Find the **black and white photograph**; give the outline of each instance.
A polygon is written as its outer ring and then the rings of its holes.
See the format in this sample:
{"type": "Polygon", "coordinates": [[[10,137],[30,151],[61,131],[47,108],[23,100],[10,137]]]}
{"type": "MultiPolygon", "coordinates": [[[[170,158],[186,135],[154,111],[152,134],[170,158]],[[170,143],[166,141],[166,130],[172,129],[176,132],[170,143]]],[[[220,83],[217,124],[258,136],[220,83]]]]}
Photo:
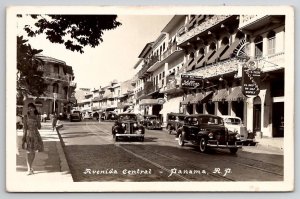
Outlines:
{"type": "Polygon", "coordinates": [[[271,191],[293,191],[294,186],[294,10],[288,6],[195,6],[191,7],[177,6],[142,7],[84,6],[13,6],[7,8],[6,38],[10,45],[6,45],[6,130],[6,157],[6,189],[10,192],[159,192],[248,191],[252,192],[271,191]]]}

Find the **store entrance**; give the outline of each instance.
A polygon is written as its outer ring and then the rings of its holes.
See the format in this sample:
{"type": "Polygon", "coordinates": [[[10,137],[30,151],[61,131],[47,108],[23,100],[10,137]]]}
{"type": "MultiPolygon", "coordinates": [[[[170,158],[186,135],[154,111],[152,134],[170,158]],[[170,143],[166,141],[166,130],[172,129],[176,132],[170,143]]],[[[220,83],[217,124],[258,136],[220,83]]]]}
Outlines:
{"type": "Polygon", "coordinates": [[[208,114],[214,114],[215,104],[213,102],[209,102],[207,103],[206,104],[206,110],[208,114]]]}
{"type": "Polygon", "coordinates": [[[256,97],[254,98],[253,107],[253,131],[256,132],[260,132],[261,130],[261,101],[260,97],[256,97]]]}
{"type": "Polygon", "coordinates": [[[272,128],[273,136],[274,137],[284,137],[284,102],[276,102],[278,103],[273,103],[273,105],[272,110],[273,108],[272,115],[272,124],[273,130],[272,128]]]}

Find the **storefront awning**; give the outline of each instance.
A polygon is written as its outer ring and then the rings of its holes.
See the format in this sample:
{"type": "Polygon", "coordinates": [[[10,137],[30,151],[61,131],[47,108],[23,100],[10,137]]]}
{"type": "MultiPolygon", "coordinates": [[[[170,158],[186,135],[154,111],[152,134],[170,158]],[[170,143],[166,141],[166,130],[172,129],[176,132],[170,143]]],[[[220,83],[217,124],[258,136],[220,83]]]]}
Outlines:
{"type": "Polygon", "coordinates": [[[211,100],[213,93],[213,91],[208,91],[200,101],[199,99],[199,103],[205,103],[209,101],[210,100],[211,100]]]}
{"type": "Polygon", "coordinates": [[[142,105],[154,105],[159,104],[157,99],[142,99],[139,104],[142,105]]]}
{"type": "Polygon", "coordinates": [[[194,100],[194,96],[193,95],[189,95],[181,102],[183,106],[184,105],[188,105],[187,104],[192,102],[194,100]]]}
{"type": "Polygon", "coordinates": [[[205,95],[201,93],[197,93],[196,95],[191,102],[191,103],[196,104],[194,103],[198,103],[198,101],[201,101],[203,99],[205,95]]]}
{"type": "Polygon", "coordinates": [[[179,97],[172,98],[167,101],[163,104],[163,108],[161,109],[160,114],[162,114],[166,115],[171,112],[173,112],[178,113],[179,111],[180,103],[182,98],[181,96],[179,97]]]}
{"type": "Polygon", "coordinates": [[[246,98],[243,94],[242,92],[242,88],[241,87],[237,87],[227,96],[226,101],[237,101],[242,100],[240,101],[246,100],[246,98]]]}
{"type": "Polygon", "coordinates": [[[221,89],[223,90],[219,90],[218,92],[212,99],[213,102],[218,102],[223,100],[227,100],[226,99],[228,95],[228,91],[225,89],[221,89]]]}

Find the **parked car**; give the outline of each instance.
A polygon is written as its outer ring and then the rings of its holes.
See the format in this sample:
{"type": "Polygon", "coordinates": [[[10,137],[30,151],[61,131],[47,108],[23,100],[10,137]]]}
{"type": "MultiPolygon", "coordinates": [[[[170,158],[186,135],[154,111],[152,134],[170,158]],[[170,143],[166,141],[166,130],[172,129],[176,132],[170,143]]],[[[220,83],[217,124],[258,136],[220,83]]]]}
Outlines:
{"type": "Polygon", "coordinates": [[[220,116],[223,118],[225,127],[229,130],[229,131],[234,132],[239,134],[242,142],[246,144],[252,144],[254,141],[254,137],[249,134],[246,127],[243,123],[241,119],[241,118],[233,116],[226,115],[222,115],[224,116],[220,116]]]}
{"type": "Polygon", "coordinates": [[[144,127],[138,123],[137,119],[137,115],[133,113],[122,113],[117,116],[117,119],[115,123],[112,128],[113,139],[114,137],[115,141],[118,141],[120,137],[125,138],[123,137],[132,138],[136,138],[140,140],[140,141],[144,141],[144,137],[145,131],[144,127]]]}
{"type": "Polygon", "coordinates": [[[92,112],[88,111],[86,111],[85,113],[84,111],[83,118],[84,119],[90,119],[88,120],[93,119],[92,112]]]}
{"type": "Polygon", "coordinates": [[[184,123],[184,119],[187,115],[180,113],[168,113],[167,116],[167,127],[166,127],[170,135],[171,134],[174,132],[176,133],[179,128],[182,127],[183,123],[184,123]]]}
{"type": "Polygon", "coordinates": [[[101,117],[100,116],[101,120],[116,120],[117,118],[117,113],[116,113],[112,111],[108,111],[106,112],[102,112],[101,117]]]}
{"type": "Polygon", "coordinates": [[[70,122],[77,121],[81,121],[82,115],[81,117],[81,112],[76,110],[75,110],[71,112],[69,118],[70,122]]]}
{"type": "Polygon", "coordinates": [[[162,123],[158,117],[159,116],[153,115],[144,115],[142,120],[141,123],[145,128],[150,129],[158,129],[162,130],[162,123]]]}
{"type": "Polygon", "coordinates": [[[238,149],[242,147],[242,143],[240,140],[240,136],[238,133],[229,131],[224,125],[223,119],[221,117],[213,115],[196,114],[194,115],[190,115],[185,117],[183,126],[177,130],[179,135],[178,144],[183,147],[186,142],[190,142],[196,145],[198,145],[201,152],[206,152],[210,148],[225,148],[229,149],[232,154],[235,154],[238,150],[238,149]]]}

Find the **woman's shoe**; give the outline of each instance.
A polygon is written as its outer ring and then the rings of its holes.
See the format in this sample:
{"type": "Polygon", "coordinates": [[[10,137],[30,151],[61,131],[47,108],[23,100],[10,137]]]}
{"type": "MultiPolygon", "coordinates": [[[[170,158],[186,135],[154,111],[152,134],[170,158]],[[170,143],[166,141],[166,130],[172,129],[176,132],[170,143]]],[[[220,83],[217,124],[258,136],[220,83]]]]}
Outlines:
{"type": "Polygon", "coordinates": [[[33,175],[34,173],[34,171],[31,167],[30,171],[28,171],[27,175],[33,175]]]}

